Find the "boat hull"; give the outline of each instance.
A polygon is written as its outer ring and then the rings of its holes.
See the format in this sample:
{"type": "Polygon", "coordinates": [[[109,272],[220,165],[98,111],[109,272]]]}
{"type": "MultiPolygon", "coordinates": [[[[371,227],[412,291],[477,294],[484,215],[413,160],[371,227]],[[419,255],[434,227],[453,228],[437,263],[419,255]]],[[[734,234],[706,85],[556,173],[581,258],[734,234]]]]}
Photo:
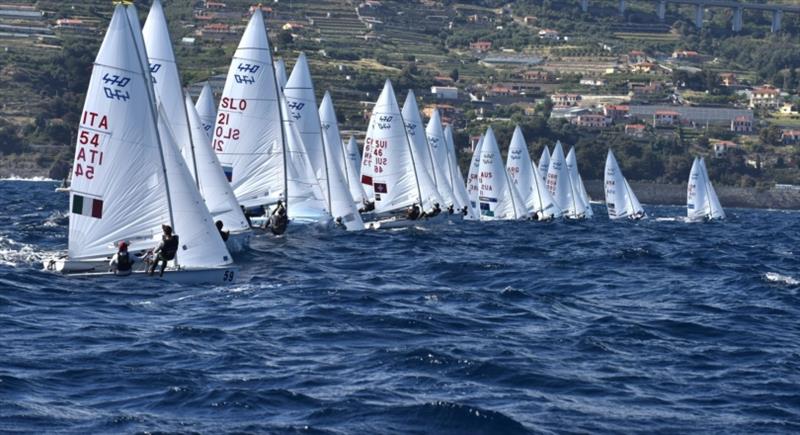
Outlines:
{"type": "Polygon", "coordinates": [[[233,265],[214,267],[192,268],[181,268],[177,269],[172,266],[168,266],[162,277],[157,270],[152,276],[147,273],[145,263],[141,262],[135,263],[132,274],[122,276],[114,274],[109,268],[107,259],[73,260],[66,258],[55,258],[44,261],[45,270],[71,277],[80,278],[114,278],[130,280],[158,279],[181,284],[231,284],[235,282],[239,273],[238,266],[233,265]]]}

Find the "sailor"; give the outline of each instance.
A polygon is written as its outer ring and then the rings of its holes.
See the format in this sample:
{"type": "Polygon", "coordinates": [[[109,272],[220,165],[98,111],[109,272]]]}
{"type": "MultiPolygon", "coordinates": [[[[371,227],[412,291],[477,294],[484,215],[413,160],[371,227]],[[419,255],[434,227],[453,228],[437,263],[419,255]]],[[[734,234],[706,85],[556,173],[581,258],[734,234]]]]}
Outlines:
{"type": "Polygon", "coordinates": [[[452,204],[448,206],[447,210],[449,215],[453,215],[454,213],[454,208],[453,204],[452,204]]]}
{"type": "Polygon", "coordinates": [[[363,213],[373,211],[375,208],[375,203],[365,199],[362,201],[363,207],[359,209],[359,213],[363,213]]]}
{"type": "Polygon", "coordinates": [[[334,222],[335,227],[338,228],[345,229],[346,227],[341,216],[338,217],[337,216],[334,222]]]}
{"type": "Polygon", "coordinates": [[[223,227],[224,225],[223,221],[219,220],[215,221],[215,225],[223,241],[227,241],[229,237],[230,233],[230,231],[223,231],[223,227]]]}
{"type": "Polygon", "coordinates": [[[265,229],[269,228],[271,232],[275,235],[279,235],[283,234],[286,230],[288,223],[288,217],[286,209],[283,204],[282,200],[278,200],[276,207],[269,218],[265,223],[265,229]]]}
{"type": "Polygon", "coordinates": [[[153,275],[160,262],[160,276],[162,276],[167,265],[167,262],[173,260],[177,253],[179,245],[179,239],[178,235],[173,235],[172,227],[168,225],[162,225],[162,241],[153,253],[157,255],[149,270],[149,274],[153,275]]]}
{"type": "Polygon", "coordinates": [[[464,206],[461,210],[461,214],[464,216],[467,216],[468,214],[468,206],[464,206]]]}
{"type": "Polygon", "coordinates": [[[112,272],[118,276],[129,276],[132,272],[132,266],[135,261],[135,256],[129,254],[127,243],[124,241],[119,241],[118,250],[112,257],[109,263],[112,272]]]}
{"type": "Polygon", "coordinates": [[[542,219],[542,215],[540,211],[537,211],[533,214],[532,219],[534,221],[541,221],[542,219]]]}
{"type": "Polygon", "coordinates": [[[406,216],[408,220],[416,220],[420,218],[421,216],[420,209],[416,203],[411,205],[407,210],[406,216]]]}
{"type": "Polygon", "coordinates": [[[429,217],[434,217],[440,214],[442,210],[441,209],[439,203],[437,202],[438,203],[434,203],[433,209],[426,215],[429,217]]]}
{"type": "Polygon", "coordinates": [[[644,212],[642,211],[638,211],[631,215],[631,219],[635,220],[639,220],[643,218],[644,216],[644,212]]]}

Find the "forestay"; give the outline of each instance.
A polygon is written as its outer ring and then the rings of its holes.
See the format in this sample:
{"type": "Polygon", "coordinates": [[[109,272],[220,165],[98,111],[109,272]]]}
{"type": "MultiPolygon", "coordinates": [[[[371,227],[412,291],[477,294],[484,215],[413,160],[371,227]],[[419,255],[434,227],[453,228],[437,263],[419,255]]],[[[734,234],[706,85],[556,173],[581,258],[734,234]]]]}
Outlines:
{"type": "Polygon", "coordinates": [[[228,178],[239,203],[248,207],[274,203],[285,194],[285,185],[283,177],[283,138],[278,100],[278,90],[272,65],[272,59],[261,10],[257,8],[251,17],[232,60],[219,106],[212,145],[228,178]]]}
{"type": "Polygon", "coordinates": [[[520,219],[528,216],[523,201],[509,177],[504,167],[492,128],[490,126],[486,131],[481,150],[478,178],[479,186],[479,205],[481,220],[511,220],[520,219]]]}

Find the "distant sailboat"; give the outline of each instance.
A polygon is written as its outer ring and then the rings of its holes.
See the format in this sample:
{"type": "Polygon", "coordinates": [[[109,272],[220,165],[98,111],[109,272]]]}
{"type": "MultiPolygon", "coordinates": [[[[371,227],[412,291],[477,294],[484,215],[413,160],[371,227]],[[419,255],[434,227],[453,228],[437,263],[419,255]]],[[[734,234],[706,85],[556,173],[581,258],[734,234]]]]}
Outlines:
{"type": "Polygon", "coordinates": [[[401,111],[406,128],[408,140],[412,150],[416,170],[418,175],[423,177],[423,184],[432,184],[438,193],[438,197],[436,201],[442,208],[447,202],[438,187],[439,181],[438,179],[442,176],[435,162],[435,157],[428,143],[428,138],[426,135],[416,100],[414,92],[409,90],[401,111]]]}
{"type": "Polygon", "coordinates": [[[605,197],[609,218],[614,219],[626,218],[633,219],[639,219],[645,217],[644,210],[636,197],[622,173],[612,151],[609,149],[605,166],[604,186],[605,184],[605,197]]]}
{"type": "Polygon", "coordinates": [[[576,191],[576,196],[583,202],[584,212],[584,217],[589,218],[593,217],[593,211],[591,207],[591,202],[577,167],[577,161],[574,147],[571,148],[566,158],[566,164],[570,175],[572,179],[572,184],[576,191]]]}
{"type": "Polygon", "coordinates": [[[469,200],[470,212],[467,216],[468,219],[479,219],[480,214],[478,202],[480,186],[478,179],[481,159],[481,150],[485,136],[481,135],[473,150],[473,155],[471,159],[468,175],[466,188],[469,200]]]}
{"type": "Polygon", "coordinates": [[[547,220],[558,217],[561,213],[549,192],[546,188],[537,167],[532,163],[524,136],[518,125],[514,131],[508,153],[506,169],[522,198],[528,211],[539,220],[547,220]]]}
{"type": "MultiPolygon", "coordinates": [[[[163,108],[160,116],[157,110],[137,15],[134,6],[117,5],[95,62],[84,105],[74,163],[70,205],[70,220],[67,258],[55,259],[46,262],[46,267],[63,273],[90,276],[108,275],[108,258],[116,252],[118,241],[126,241],[132,254],[152,249],[160,242],[161,224],[170,224],[179,238],[179,250],[163,277],[167,280],[186,283],[214,282],[224,283],[233,281],[238,272],[193,182],[191,174],[169,130],[163,108]]],[[[131,277],[142,276],[143,272],[136,271],[131,277]]]]}
{"type": "Polygon", "coordinates": [[[448,207],[455,206],[456,202],[450,180],[449,172],[449,164],[447,144],[438,109],[434,109],[425,131],[427,141],[432,157],[436,184],[439,194],[442,198],[443,202],[442,207],[448,207]]]}
{"type": "Polygon", "coordinates": [[[473,213],[469,203],[469,196],[466,189],[466,185],[462,173],[458,164],[451,125],[447,125],[445,129],[445,139],[447,148],[450,184],[452,186],[455,203],[456,212],[460,213],[466,217],[473,213]]]}
{"type": "Polygon", "coordinates": [[[327,208],[335,220],[351,231],[364,229],[363,223],[350,193],[345,176],[341,170],[341,164],[344,158],[339,137],[331,138],[331,141],[326,141],[317,106],[313,82],[305,55],[301,52],[285,87],[284,92],[291,117],[299,132],[317,179],[327,203],[327,208]]]}
{"type": "Polygon", "coordinates": [[[481,149],[478,177],[479,187],[479,205],[481,220],[513,220],[527,218],[529,214],[521,197],[503,165],[501,155],[492,129],[490,126],[486,131],[481,149]]]}
{"type": "Polygon", "coordinates": [[[434,204],[442,202],[432,181],[428,179],[426,170],[418,170],[414,152],[407,136],[405,123],[400,111],[391,82],[387,80],[372,112],[365,140],[364,154],[362,158],[362,182],[374,201],[376,214],[390,217],[371,224],[374,227],[404,226],[414,222],[409,220],[403,214],[407,207],[417,205],[421,212],[430,213],[435,209],[434,204]]]}
{"type": "Polygon", "coordinates": [[[142,32],[157,101],[169,125],[169,132],[174,137],[209,211],[214,219],[222,221],[225,229],[229,232],[227,246],[232,251],[240,251],[247,247],[251,233],[244,215],[239,206],[222,169],[213,151],[209,140],[193,104],[187,104],[181,89],[179,72],[170,40],[169,31],[160,0],[154,0],[142,32]]]}
{"type": "Polygon", "coordinates": [[[563,217],[570,219],[582,219],[586,217],[587,204],[584,201],[579,187],[576,182],[566,161],[561,143],[557,142],[550,157],[550,164],[548,169],[546,185],[550,193],[558,206],[563,212],[563,217]]]}
{"type": "Polygon", "coordinates": [[[695,158],[691,170],[687,190],[687,212],[688,220],[694,222],[706,220],[713,220],[724,219],[726,216],[722,208],[714,188],[709,179],[704,159],[700,158],[695,158]]]}

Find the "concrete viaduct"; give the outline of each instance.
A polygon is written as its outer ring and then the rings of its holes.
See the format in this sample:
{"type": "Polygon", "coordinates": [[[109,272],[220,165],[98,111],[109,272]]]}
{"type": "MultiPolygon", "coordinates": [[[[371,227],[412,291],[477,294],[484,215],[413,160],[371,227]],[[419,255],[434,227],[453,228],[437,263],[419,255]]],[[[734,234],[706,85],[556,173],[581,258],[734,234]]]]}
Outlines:
{"type": "MultiPolygon", "coordinates": [[[[732,29],[735,33],[742,30],[743,20],[743,11],[746,9],[753,10],[768,11],[772,13],[772,22],[771,29],[773,33],[781,31],[781,20],[784,13],[796,13],[800,14],[800,6],[760,4],[736,1],[720,0],[658,0],[656,6],[656,11],[659,19],[664,20],[666,15],[666,9],[668,4],[678,4],[695,5],[695,11],[694,21],[697,28],[702,28],[705,9],[710,7],[727,8],[733,10],[732,29]]],[[[586,13],[589,8],[589,0],[579,0],[581,9],[586,13]]],[[[619,0],[619,14],[624,14],[626,7],[626,0],[619,0]]]]}

